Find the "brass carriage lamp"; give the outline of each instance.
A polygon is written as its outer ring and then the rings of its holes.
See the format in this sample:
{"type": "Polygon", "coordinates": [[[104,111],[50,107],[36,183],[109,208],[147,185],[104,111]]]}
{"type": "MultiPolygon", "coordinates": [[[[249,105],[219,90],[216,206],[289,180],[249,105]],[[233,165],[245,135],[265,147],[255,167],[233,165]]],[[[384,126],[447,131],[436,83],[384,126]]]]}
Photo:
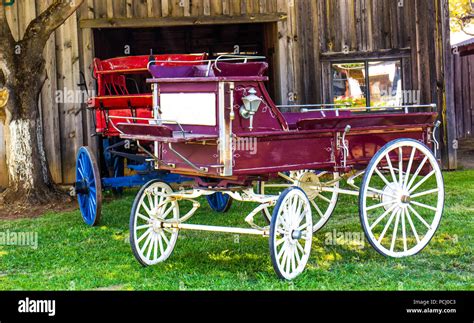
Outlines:
{"type": "Polygon", "coordinates": [[[243,118],[248,119],[250,123],[249,128],[252,132],[253,128],[253,116],[255,115],[259,108],[262,101],[262,98],[261,98],[256,95],[257,91],[253,88],[252,88],[247,92],[250,94],[242,98],[243,106],[241,106],[240,110],[240,114],[243,118]]]}

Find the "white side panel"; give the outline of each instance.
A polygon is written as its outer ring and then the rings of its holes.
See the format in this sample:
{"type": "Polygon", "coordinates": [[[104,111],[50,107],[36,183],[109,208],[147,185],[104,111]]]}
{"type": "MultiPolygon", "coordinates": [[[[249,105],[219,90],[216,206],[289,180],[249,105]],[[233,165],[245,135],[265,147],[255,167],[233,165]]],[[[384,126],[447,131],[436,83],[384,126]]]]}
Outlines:
{"type": "Polygon", "coordinates": [[[160,107],[162,112],[161,117],[164,120],[163,123],[167,124],[166,120],[176,121],[177,122],[184,125],[193,125],[216,126],[216,95],[213,93],[162,93],[160,96],[160,107]]]}

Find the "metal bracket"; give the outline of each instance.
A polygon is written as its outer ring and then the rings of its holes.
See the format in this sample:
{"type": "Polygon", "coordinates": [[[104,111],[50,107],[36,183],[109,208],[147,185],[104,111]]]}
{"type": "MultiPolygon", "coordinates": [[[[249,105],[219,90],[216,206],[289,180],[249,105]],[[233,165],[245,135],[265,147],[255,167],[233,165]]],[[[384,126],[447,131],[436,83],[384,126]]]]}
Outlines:
{"type": "Polygon", "coordinates": [[[349,153],[349,149],[346,143],[346,139],[345,141],[346,136],[350,131],[351,130],[351,126],[349,125],[348,124],[345,128],[342,138],[343,156],[343,167],[346,168],[347,157],[349,153]]]}
{"type": "Polygon", "coordinates": [[[437,160],[438,157],[437,155],[439,150],[439,146],[440,146],[438,141],[436,138],[436,133],[439,128],[441,124],[441,120],[440,122],[439,120],[435,122],[434,127],[432,133],[432,141],[434,144],[434,155],[437,160]]]}

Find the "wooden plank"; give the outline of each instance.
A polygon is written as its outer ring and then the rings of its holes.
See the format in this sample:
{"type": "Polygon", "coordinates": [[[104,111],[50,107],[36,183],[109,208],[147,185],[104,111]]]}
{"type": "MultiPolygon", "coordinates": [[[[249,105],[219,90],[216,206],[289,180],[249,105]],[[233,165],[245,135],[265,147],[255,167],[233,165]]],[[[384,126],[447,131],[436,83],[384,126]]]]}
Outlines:
{"type": "MultiPolygon", "coordinates": [[[[276,99],[277,104],[282,104],[286,105],[290,102],[288,100],[289,84],[287,76],[289,67],[287,62],[289,61],[288,54],[288,21],[284,20],[277,23],[278,36],[278,40],[275,54],[279,63],[275,68],[275,72],[278,78],[279,91],[277,91],[275,101],[276,99]]],[[[288,1],[284,0],[277,0],[277,11],[282,12],[288,12],[288,1]]],[[[247,8],[245,1],[242,1],[242,7],[245,3],[245,11],[247,8]]]]}
{"type": "MultiPolygon", "coordinates": [[[[57,55],[56,59],[58,79],[58,90],[63,91],[74,91],[78,90],[76,83],[79,78],[79,63],[78,40],[76,15],[75,13],[58,29],[56,39],[57,55]]],[[[73,183],[75,178],[75,156],[83,141],[81,104],[76,102],[66,102],[59,104],[60,114],[61,146],[63,177],[63,184],[73,183]]]]}
{"type": "Polygon", "coordinates": [[[170,3],[170,16],[175,17],[180,17],[184,16],[184,1],[180,0],[171,0],[170,3]]]}
{"type": "Polygon", "coordinates": [[[454,143],[456,139],[456,118],[454,108],[453,70],[452,54],[450,40],[450,17],[448,0],[439,0],[439,6],[437,9],[440,13],[441,24],[442,28],[436,32],[441,33],[442,44],[443,70],[444,78],[445,100],[442,111],[445,112],[446,118],[443,122],[443,150],[445,153],[445,167],[449,169],[457,169],[457,151],[455,148],[454,143]]]}
{"type": "Polygon", "coordinates": [[[222,4],[222,14],[225,15],[230,15],[230,1],[228,0],[221,0],[222,4]]]}
{"type": "MultiPolygon", "coordinates": [[[[106,10],[107,18],[113,18],[114,16],[114,5],[113,0],[107,0],[106,3],[106,10]]],[[[117,2],[118,1],[114,2],[117,3],[117,2]]]]}
{"type": "MultiPolygon", "coordinates": [[[[123,18],[127,17],[127,1],[125,0],[112,0],[112,17],[123,18]]],[[[87,19],[89,17],[83,17],[87,19]]],[[[81,18],[83,18],[82,16],[81,14],[81,18]]],[[[110,13],[107,14],[110,15],[110,13]]],[[[108,10],[109,12],[109,7],[108,10]]]]}
{"type": "Polygon", "coordinates": [[[107,2],[103,0],[94,0],[94,9],[95,17],[96,19],[107,18],[107,2]]]}
{"type": "Polygon", "coordinates": [[[134,11],[133,0],[126,0],[126,17],[128,18],[132,18],[134,15],[134,11]]]}
{"type": "Polygon", "coordinates": [[[259,0],[259,13],[263,14],[264,13],[268,12],[267,7],[267,1],[265,0],[259,0]]]}
{"type": "Polygon", "coordinates": [[[230,11],[230,15],[240,15],[241,13],[241,9],[242,3],[241,5],[241,0],[231,0],[230,3],[231,1],[230,11]]]}
{"type": "Polygon", "coordinates": [[[456,132],[457,138],[463,138],[465,133],[464,124],[463,119],[464,121],[463,97],[462,93],[463,93],[462,81],[463,69],[461,57],[458,55],[454,55],[453,59],[454,69],[454,99],[456,119],[456,132]]]}
{"type": "Polygon", "coordinates": [[[183,9],[184,13],[184,16],[187,17],[191,16],[190,0],[181,0],[184,1],[184,5],[183,9]]]}
{"type": "Polygon", "coordinates": [[[134,13],[133,18],[143,18],[148,17],[147,10],[147,0],[135,0],[133,1],[134,9],[134,13]]]}
{"type": "MultiPolygon", "coordinates": [[[[45,62],[45,67],[47,78],[43,86],[40,96],[40,100],[41,106],[40,110],[43,127],[44,145],[49,165],[49,169],[54,183],[62,183],[62,159],[60,147],[60,135],[59,114],[58,105],[56,101],[57,82],[56,59],[56,53],[55,34],[53,33],[47,43],[44,50],[43,55],[45,62]]],[[[52,2],[52,0],[43,0],[37,2],[37,14],[43,12],[52,2]]],[[[82,6],[81,10],[88,10],[87,6],[82,6]]]]}
{"type": "Polygon", "coordinates": [[[211,15],[222,15],[223,11],[222,0],[211,0],[210,4],[211,6],[211,15]]]}
{"type": "Polygon", "coordinates": [[[180,26],[218,24],[229,24],[252,23],[261,23],[281,21],[287,19],[283,14],[255,14],[251,16],[215,16],[193,17],[168,17],[161,19],[148,18],[134,19],[119,18],[115,19],[85,19],[80,21],[80,28],[142,28],[155,27],[180,26]]]}
{"type": "Polygon", "coordinates": [[[162,1],[160,0],[152,0],[153,4],[153,12],[152,17],[156,17],[157,18],[162,16],[162,1]]]}
{"type": "Polygon", "coordinates": [[[210,0],[203,0],[203,12],[204,16],[210,16],[211,14],[211,4],[210,0]]]}
{"type": "Polygon", "coordinates": [[[191,16],[195,17],[204,15],[203,8],[203,1],[191,1],[191,16]]]}
{"type": "Polygon", "coordinates": [[[162,16],[164,17],[168,17],[170,14],[170,3],[169,5],[170,0],[161,0],[162,16]]]}
{"type": "MultiPolygon", "coordinates": [[[[80,54],[80,68],[84,75],[86,85],[89,92],[87,95],[92,96],[96,93],[95,82],[93,75],[94,42],[92,29],[85,28],[80,30],[79,52],[80,54]]],[[[86,109],[85,101],[82,105],[83,110],[82,117],[82,122],[84,131],[83,136],[84,144],[90,147],[98,159],[98,152],[99,148],[98,141],[98,137],[91,135],[95,134],[95,118],[94,113],[90,110],[86,109]]],[[[121,1],[122,4],[121,13],[126,15],[126,1],[121,1]]],[[[93,18],[93,14],[89,13],[86,15],[90,18],[93,18]]],[[[90,4],[93,0],[87,0],[90,4]]]]}
{"type": "Polygon", "coordinates": [[[471,130],[471,126],[473,121],[470,111],[471,92],[473,91],[472,86],[473,86],[470,82],[471,78],[469,68],[469,56],[463,56],[465,57],[460,57],[460,61],[462,68],[461,80],[462,90],[461,94],[462,100],[462,105],[463,111],[462,116],[462,120],[458,121],[457,124],[463,124],[462,126],[466,132],[471,130]]]}
{"type": "Polygon", "coordinates": [[[467,137],[469,137],[474,138],[474,94],[472,90],[472,86],[474,83],[474,55],[470,55],[468,58],[469,66],[469,74],[470,76],[469,83],[471,86],[470,96],[470,100],[469,102],[466,106],[466,113],[470,113],[471,117],[471,122],[470,129],[466,129],[465,133],[467,137]]]}

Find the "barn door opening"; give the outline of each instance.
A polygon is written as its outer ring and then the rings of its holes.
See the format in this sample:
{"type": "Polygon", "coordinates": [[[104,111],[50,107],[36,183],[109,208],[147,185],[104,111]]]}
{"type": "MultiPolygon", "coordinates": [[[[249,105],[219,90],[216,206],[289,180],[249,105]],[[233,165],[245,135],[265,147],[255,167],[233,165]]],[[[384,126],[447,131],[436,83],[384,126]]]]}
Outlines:
{"type": "Polygon", "coordinates": [[[163,27],[157,28],[134,28],[94,29],[94,39],[95,57],[102,59],[121,56],[136,55],[148,55],[151,48],[155,54],[195,53],[208,52],[211,59],[223,54],[235,53],[266,56],[271,68],[268,74],[270,78],[267,88],[271,96],[275,97],[277,87],[274,67],[275,61],[275,47],[277,40],[277,36],[275,23],[255,23],[251,24],[238,24],[216,25],[163,27]]]}

